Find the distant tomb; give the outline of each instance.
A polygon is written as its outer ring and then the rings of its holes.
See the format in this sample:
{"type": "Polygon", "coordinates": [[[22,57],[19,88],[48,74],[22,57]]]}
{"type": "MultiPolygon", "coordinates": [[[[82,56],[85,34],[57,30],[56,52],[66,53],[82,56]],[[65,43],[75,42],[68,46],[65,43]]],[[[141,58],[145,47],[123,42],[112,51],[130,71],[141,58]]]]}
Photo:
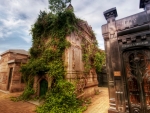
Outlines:
{"type": "Polygon", "coordinates": [[[27,51],[19,49],[11,49],[6,51],[0,55],[1,56],[0,63],[0,89],[3,90],[13,92],[20,91],[24,90],[24,87],[25,85],[22,78],[20,71],[21,64],[25,64],[27,61],[29,57],[29,55],[27,51]]]}

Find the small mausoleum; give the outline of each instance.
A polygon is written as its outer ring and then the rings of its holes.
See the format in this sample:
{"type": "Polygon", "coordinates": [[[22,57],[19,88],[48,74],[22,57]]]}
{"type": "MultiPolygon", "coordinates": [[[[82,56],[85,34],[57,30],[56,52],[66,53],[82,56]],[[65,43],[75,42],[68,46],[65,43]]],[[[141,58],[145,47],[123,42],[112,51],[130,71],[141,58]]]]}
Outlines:
{"type": "Polygon", "coordinates": [[[11,92],[22,91],[24,88],[24,84],[23,80],[21,76],[20,69],[21,64],[22,64],[26,63],[29,57],[29,55],[27,51],[20,49],[10,49],[4,52],[0,55],[1,56],[0,63],[0,90],[10,91],[11,92]]]}
{"type": "MultiPolygon", "coordinates": [[[[82,59],[83,58],[82,47],[83,40],[84,40],[84,44],[86,44],[86,47],[90,49],[90,46],[91,48],[94,41],[95,43],[96,38],[91,34],[92,28],[88,25],[86,21],[79,22],[80,30],[82,33],[83,34],[79,36],[76,32],[73,32],[65,38],[69,41],[71,45],[70,47],[65,50],[64,61],[65,61],[66,75],[66,79],[71,82],[73,82],[77,81],[77,89],[76,89],[80,97],[80,93],[81,95],[82,96],[87,97],[95,94],[96,91],[98,91],[98,83],[96,71],[94,68],[89,71],[90,72],[85,72],[84,65],[84,63],[82,59]]],[[[37,95],[42,95],[46,94],[48,88],[50,88],[53,80],[51,79],[53,78],[46,76],[48,75],[44,75],[42,76],[35,76],[34,81],[34,90],[35,90],[37,95]]]]}
{"type": "Polygon", "coordinates": [[[113,8],[108,10],[104,12],[104,15],[107,21],[107,24],[103,25],[102,28],[102,33],[104,38],[106,55],[106,63],[108,79],[109,95],[109,103],[110,107],[109,108],[108,113],[150,113],[150,0],[140,0],[140,4],[139,6],[144,9],[144,11],[137,14],[132,15],[128,17],[122,18],[124,19],[114,20],[117,16],[117,12],[116,8],[113,8]]]}
{"type": "MultiPolygon", "coordinates": [[[[66,49],[65,50],[63,59],[66,72],[66,74],[65,79],[70,82],[75,83],[76,81],[76,92],[78,95],[78,97],[85,96],[83,97],[87,97],[95,94],[96,91],[98,91],[98,83],[97,76],[95,68],[90,68],[90,70],[89,71],[85,71],[85,63],[87,62],[83,62],[83,49],[88,49],[85,51],[92,50],[92,49],[93,46],[96,41],[96,37],[93,34],[92,27],[88,25],[89,24],[85,21],[82,20],[77,23],[78,29],[79,32],[80,30],[80,33],[75,31],[66,36],[66,40],[70,43],[70,47],[69,47],[66,49]]],[[[54,82],[53,78],[48,76],[45,74],[46,75],[36,76],[34,78],[34,84],[33,86],[36,93],[36,95],[40,95],[39,96],[46,94],[47,90],[51,88],[52,82],[54,82]]],[[[89,62],[91,63],[87,65],[90,66],[93,64],[93,59],[88,59],[88,63],[89,62]]],[[[67,8],[73,10],[73,8],[71,4],[67,8]]]]}

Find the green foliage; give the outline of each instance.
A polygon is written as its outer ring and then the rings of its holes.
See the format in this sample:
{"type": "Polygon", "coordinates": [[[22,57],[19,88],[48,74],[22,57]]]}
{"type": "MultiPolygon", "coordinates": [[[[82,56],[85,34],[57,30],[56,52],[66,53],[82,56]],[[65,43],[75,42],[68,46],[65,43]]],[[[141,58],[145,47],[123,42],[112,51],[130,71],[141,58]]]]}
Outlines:
{"type": "MultiPolygon", "coordinates": [[[[97,40],[95,43],[91,44],[86,40],[84,38],[82,41],[82,59],[84,63],[85,72],[89,72],[91,70],[89,69],[95,68],[97,72],[101,72],[101,69],[105,62],[105,53],[99,49],[97,45],[98,45],[97,40]]],[[[93,34],[94,36],[94,33],[93,34]]]]}
{"type": "Polygon", "coordinates": [[[17,97],[11,97],[11,100],[15,102],[22,100],[27,100],[32,99],[29,97],[35,93],[33,89],[34,88],[28,87],[27,86],[24,90],[23,94],[21,96],[17,97]]]}
{"type": "Polygon", "coordinates": [[[33,75],[40,75],[45,74],[45,73],[48,69],[47,70],[46,61],[45,63],[43,58],[39,58],[41,59],[30,59],[28,63],[24,65],[22,65],[21,70],[21,71],[23,74],[24,80],[26,81],[28,77],[28,76],[33,75]]]}
{"type": "Polygon", "coordinates": [[[29,97],[35,93],[32,87],[26,87],[26,88],[20,98],[22,100],[29,100],[30,98],[29,97]]]}
{"type": "MultiPolygon", "coordinates": [[[[52,13],[41,12],[36,22],[32,27],[32,30],[33,44],[30,50],[31,58],[28,64],[23,65],[21,71],[26,77],[32,75],[42,75],[48,73],[55,76],[56,74],[53,73],[53,70],[58,69],[59,65],[57,68],[53,69],[52,68],[58,65],[53,66],[55,65],[57,60],[58,61],[60,62],[56,64],[60,64],[63,65],[62,59],[62,55],[65,49],[65,48],[70,46],[70,44],[65,38],[70,32],[75,30],[76,26],[77,20],[74,14],[70,11],[66,10],[66,11],[57,15],[51,14],[52,13]]],[[[62,65],[61,69],[61,71],[63,67],[62,65]]]]}
{"type": "Polygon", "coordinates": [[[91,68],[90,55],[88,53],[84,53],[86,54],[83,54],[82,59],[83,57],[84,65],[85,72],[89,72],[89,71],[92,67],[91,68]]]}
{"type": "Polygon", "coordinates": [[[49,75],[55,77],[57,79],[65,78],[64,77],[65,71],[64,70],[64,66],[62,60],[59,60],[59,58],[56,62],[56,60],[50,62],[48,66],[49,69],[48,74],[49,75]]]}
{"type": "Polygon", "coordinates": [[[31,57],[27,64],[23,65],[22,66],[21,71],[23,75],[23,77],[26,82],[27,86],[25,90],[21,96],[20,99],[24,99],[23,100],[28,98],[34,93],[33,89],[32,78],[35,76],[40,76],[47,75],[53,78],[52,86],[51,87],[48,91],[45,97],[45,101],[43,105],[37,108],[37,112],[40,113],[82,113],[83,110],[81,104],[77,99],[75,93],[75,88],[73,84],[65,80],[65,72],[63,56],[65,49],[70,46],[70,43],[66,40],[66,36],[72,32],[76,30],[77,24],[77,20],[74,14],[70,10],[66,10],[63,12],[58,12],[57,14],[47,13],[45,11],[41,12],[37,20],[33,26],[31,31],[32,37],[32,41],[33,43],[30,52],[31,57]]]}
{"type": "Polygon", "coordinates": [[[11,100],[14,101],[27,100],[29,100],[31,95],[33,95],[35,92],[32,87],[33,85],[33,78],[31,75],[30,78],[26,84],[26,86],[23,93],[22,92],[21,96],[17,97],[11,97],[11,100]]]}
{"type": "MultiPolygon", "coordinates": [[[[63,55],[66,48],[70,46],[70,43],[66,40],[66,36],[70,34],[72,32],[77,31],[78,27],[78,21],[81,21],[75,17],[74,13],[70,10],[63,10],[66,6],[65,2],[61,0],[49,0],[50,4],[50,8],[52,12],[48,13],[44,11],[40,11],[40,13],[35,23],[32,27],[31,31],[33,44],[30,50],[30,58],[27,64],[23,65],[22,66],[21,71],[24,79],[27,86],[24,91],[20,98],[21,99],[25,100],[29,98],[34,92],[33,87],[33,80],[34,76],[40,76],[47,75],[52,78],[53,78],[52,84],[47,93],[45,97],[45,101],[43,105],[37,108],[37,112],[40,113],[82,113],[82,112],[85,108],[81,107],[81,102],[76,98],[75,89],[74,85],[71,83],[66,81],[65,78],[65,71],[63,55]],[[56,11],[56,14],[51,13],[56,11]]],[[[101,55],[99,56],[96,42],[93,44],[89,44],[87,40],[83,40],[82,48],[84,65],[87,72],[92,68],[100,68],[102,61],[102,59],[101,55]],[[98,61],[99,63],[96,62],[98,61]]]]}
{"type": "Polygon", "coordinates": [[[50,3],[49,8],[50,10],[55,13],[61,12],[65,10],[66,6],[67,3],[72,1],[70,0],[49,0],[49,5],[50,3]]]}
{"type": "Polygon", "coordinates": [[[40,113],[82,113],[82,107],[78,107],[81,106],[79,102],[76,98],[76,96],[74,92],[75,88],[74,87],[71,83],[64,80],[58,80],[56,84],[56,88],[53,89],[48,92],[46,96],[45,104],[44,104],[38,108],[37,107],[37,112],[40,113]]]}
{"type": "Polygon", "coordinates": [[[99,51],[95,53],[94,60],[94,65],[96,69],[97,72],[101,72],[102,66],[104,65],[105,61],[105,53],[101,51],[99,51]]]}

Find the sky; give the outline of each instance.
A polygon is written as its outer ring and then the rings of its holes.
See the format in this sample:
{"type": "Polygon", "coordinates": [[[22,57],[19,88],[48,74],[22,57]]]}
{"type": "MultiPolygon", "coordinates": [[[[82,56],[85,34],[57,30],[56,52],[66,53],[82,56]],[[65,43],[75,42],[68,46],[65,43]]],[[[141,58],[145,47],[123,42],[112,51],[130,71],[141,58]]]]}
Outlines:
{"type": "MultiPolygon", "coordinates": [[[[32,37],[30,32],[31,28],[31,27],[35,22],[39,14],[40,10],[42,11],[44,10],[48,12],[49,12],[49,8],[48,7],[49,5],[48,0],[0,0],[0,53],[1,53],[9,49],[23,49],[28,51],[31,48],[32,44],[32,37]]],[[[118,15],[117,19],[115,20],[128,16],[144,11],[143,9],[139,9],[139,4],[140,0],[72,0],[71,4],[74,8],[74,12],[77,17],[82,19],[88,22],[88,23],[92,28],[96,35],[97,41],[98,39],[99,48],[104,49],[104,43],[103,38],[101,32],[101,27],[102,25],[107,23],[103,14],[103,12],[111,8],[116,7],[118,15]]]]}

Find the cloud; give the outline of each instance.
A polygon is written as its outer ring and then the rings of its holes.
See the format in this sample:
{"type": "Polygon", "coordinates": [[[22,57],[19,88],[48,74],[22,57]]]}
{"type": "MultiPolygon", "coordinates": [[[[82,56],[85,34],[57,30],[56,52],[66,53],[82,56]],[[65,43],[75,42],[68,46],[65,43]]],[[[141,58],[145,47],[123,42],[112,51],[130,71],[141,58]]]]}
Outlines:
{"type": "MultiPolygon", "coordinates": [[[[31,47],[32,43],[32,39],[31,35],[29,35],[31,27],[35,22],[37,18],[40,11],[41,10],[45,10],[49,11],[48,6],[48,0],[1,0],[0,7],[0,53],[8,49],[13,49],[11,48],[18,49],[24,49],[28,50],[31,47]]],[[[141,0],[123,0],[125,1],[119,0],[90,0],[72,0],[72,4],[74,8],[74,12],[76,16],[87,21],[88,23],[92,28],[96,34],[97,39],[99,43],[99,47],[103,49],[104,49],[104,45],[103,38],[101,32],[101,27],[102,25],[107,23],[103,15],[103,12],[113,7],[117,7],[118,17],[115,19],[119,19],[139,12],[143,11],[143,9],[139,9],[139,1],[141,0]]]]}
{"type": "Polygon", "coordinates": [[[72,0],[72,3],[74,7],[75,13],[77,16],[78,17],[83,19],[87,21],[89,25],[91,25],[94,31],[97,34],[96,37],[98,41],[100,49],[104,49],[104,43],[103,38],[101,32],[101,27],[102,25],[107,23],[103,14],[103,12],[111,8],[116,7],[118,14],[118,18],[117,16],[116,20],[128,16],[138,13],[143,11],[143,9],[139,9],[139,4],[140,0],[123,0],[125,1],[119,0],[91,0],[82,0],[82,2],[78,0],[72,0]]]}
{"type": "Polygon", "coordinates": [[[31,27],[31,25],[35,22],[40,10],[46,10],[48,7],[48,0],[23,0],[25,1],[19,0],[3,0],[5,1],[1,1],[0,6],[0,44],[0,52],[3,51],[3,52],[7,50],[8,49],[13,49],[11,48],[18,49],[23,48],[27,50],[31,47],[32,44],[31,35],[29,35],[31,27]]]}

